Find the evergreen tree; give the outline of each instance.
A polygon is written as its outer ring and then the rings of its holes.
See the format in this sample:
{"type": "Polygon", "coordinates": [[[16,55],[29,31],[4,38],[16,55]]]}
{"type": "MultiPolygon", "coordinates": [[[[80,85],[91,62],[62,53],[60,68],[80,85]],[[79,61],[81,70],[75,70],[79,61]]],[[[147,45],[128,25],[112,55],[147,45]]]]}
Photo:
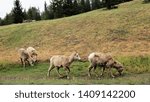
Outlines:
{"type": "Polygon", "coordinates": [[[26,10],[24,10],[23,13],[23,20],[27,20],[28,18],[28,16],[26,10]]]}
{"type": "Polygon", "coordinates": [[[73,5],[72,0],[64,0],[63,7],[63,14],[65,14],[65,16],[69,16],[73,15],[74,11],[73,13],[73,5]]]}
{"type": "Polygon", "coordinates": [[[45,1],[44,8],[44,17],[45,21],[47,19],[49,19],[49,13],[47,5],[47,3],[45,1]]]}
{"type": "Polygon", "coordinates": [[[8,15],[7,13],[4,19],[4,24],[7,25],[14,23],[13,22],[13,17],[12,13],[9,13],[8,15]]]}
{"type": "Polygon", "coordinates": [[[96,9],[95,0],[90,1],[92,2],[92,10],[95,10],[96,9]]]}
{"type": "Polygon", "coordinates": [[[14,22],[15,23],[22,23],[23,21],[23,14],[21,4],[19,0],[15,0],[14,3],[14,7],[12,11],[13,11],[13,14],[14,18],[13,16],[14,20],[13,19],[14,22]]]}
{"type": "Polygon", "coordinates": [[[1,17],[0,19],[0,26],[4,25],[3,24],[3,21],[1,17]]]}
{"type": "Polygon", "coordinates": [[[49,14],[49,19],[54,19],[54,14],[53,7],[52,3],[51,3],[48,8],[49,14]]]}
{"type": "Polygon", "coordinates": [[[27,18],[28,20],[32,20],[33,19],[32,8],[29,8],[27,12],[27,18]]]}
{"type": "Polygon", "coordinates": [[[41,20],[41,17],[39,7],[37,10],[36,8],[36,12],[35,15],[36,13],[35,20],[39,21],[37,20],[41,20]]]}
{"type": "Polygon", "coordinates": [[[39,9],[38,9],[35,7],[30,7],[28,10],[27,15],[29,20],[41,20],[40,12],[39,9]]]}
{"type": "Polygon", "coordinates": [[[106,5],[107,9],[111,9],[113,5],[113,0],[106,0],[106,5]]]}
{"type": "Polygon", "coordinates": [[[81,5],[81,13],[86,12],[86,7],[85,0],[81,0],[80,7],[81,5]]]}
{"type": "Polygon", "coordinates": [[[144,0],[145,3],[149,3],[150,1],[150,0],[144,0]]]}
{"type": "Polygon", "coordinates": [[[92,0],[92,10],[98,9],[102,7],[103,7],[102,2],[103,1],[97,0],[92,0]]]}
{"type": "Polygon", "coordinates": [[[96,9],[99,9],[100,7],[100,0],[95,0],[96,9]]]}
{"type": "Polygon", "coordinates": [[[74,15],[81,13],[80,12],[80,7],[77,1],[78,0],[74,0],[73,5],[73,11],[74,15]]]}
{"type": "Polygon", "coordinates": [[[86,12],[91,10],[90,0],[86,0],[85,5],[85,12],[86,12]]]}
{"type": "Polygon", "coordinates": [[[52,0],[52,7],[54,14],[54,18],[59,18],[63,17],[63,1],[61,0],[52,0]]]}

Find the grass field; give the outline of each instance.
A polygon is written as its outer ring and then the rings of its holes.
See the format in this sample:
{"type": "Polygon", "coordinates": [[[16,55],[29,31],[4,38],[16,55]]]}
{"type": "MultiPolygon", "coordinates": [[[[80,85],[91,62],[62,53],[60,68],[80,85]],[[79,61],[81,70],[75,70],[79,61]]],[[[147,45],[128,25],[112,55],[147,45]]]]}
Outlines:
{"type": "MultiPolygon", "coordinates": [[[[150,12],[150,4],[144,4],[142,1],[144,0],[133,0],[133,1],[125,3],[120,4],[117,9],[108,10],[104,9],[100,9],[78,15],[59,19],[51,20],[39,21],[28,23],[18,24],[14,24],[6,26],[0,26],[0,84],[150,84],[150,12]],[[75,50],[79,52],[81,58],[86,58],[89,53],[97,51],[104,52],[108,52],[122,63],[123,63],[126,68],[122,77],[118,77],[114,79],[112,79],[108,76],[107,71],[104,77],[100,79],[96,78],[93,73],[92,79],[87,77],[88,68],[89,62],[75,62],[71,67],[70,80],[64,79],[59,79],[54,69],[52,72],[51,78],[47,78],[46,75],[49,66],[49,62],[45,62],[50,56],[58,54],[64,54],[68,55],[75,50]],[[36,65],[36,66],[23,69],[20,64],[17,51],[19,48],[31,46],[37,49],[39,54],[38,57],[41,62],[36,65]]],[[[97,69],[97,72],[100,73],[100,70],[97,69]]],[[[65,73],[62,69],[61,72],[65,73]]],[[[116,73],[115,69],[113,73],[116,73]]]]}
{"type": "MultiPolygon", "coordinates": [[[[90,79],[87,75],[88,71],[88,67],[89,63],[87,62],[78,62],[78,61],[72,64],[71,67],[70,79],[69,80],[66,78],[59,78],[56,72],[56,69],[52,70],[51,73],[51,77],[47,77],[47,72],[49,65],[49,63],[47,62],[40,63],[33,67],[28,66],[26,69],[22,68],[21,65],[16,64],[12,64],[4,63],[0,65],[0,84],[150,84],[150,57],[121,57],[123,58],[118,58],[126,67],[121,77],[117,77],[113,79],[112,79],[106,69],[104,76],[100,78],[96,77],[97,76],[93,73],[92,72],[92,76],[90,79]]],[[[101,73],[101,69],[99,68],[97,68],[97,73],[99,74],[101,73]]],[[[64,70],[65,69],[61,69],[60,72],[65,75],[66,74],[64,70]]],[[[116,70],[113,70],[113,74],[117,74],[116,70]]]]}

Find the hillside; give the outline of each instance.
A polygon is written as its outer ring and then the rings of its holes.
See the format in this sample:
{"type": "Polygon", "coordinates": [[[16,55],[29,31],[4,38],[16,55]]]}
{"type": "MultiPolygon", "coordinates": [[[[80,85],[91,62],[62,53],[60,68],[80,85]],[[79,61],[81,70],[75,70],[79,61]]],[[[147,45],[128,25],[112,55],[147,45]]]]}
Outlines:
{"type": "Polygon", "coordinates": [[[90,52],[97,51],[108,52],[112,53],[117,56],[131,56],[146,55],[150,55],[150,4],[143,4],[141,0],[136,0],[119,5],[118,9],[109,10],[101,9],[78,15],[54,20],[48,20],[36,22],[20,24],[16,24],[7,26],[0,26],[0,61],[5,61],[7,60],[13,62],[18,60],[17,53],[17,48],[32,46],[36,48],[39,52],[39,59],[45,60],[49,58],[49,56],[56,54],[68,54],[75,50],[79,52],[81,56],[87,56],[90,52]]]}

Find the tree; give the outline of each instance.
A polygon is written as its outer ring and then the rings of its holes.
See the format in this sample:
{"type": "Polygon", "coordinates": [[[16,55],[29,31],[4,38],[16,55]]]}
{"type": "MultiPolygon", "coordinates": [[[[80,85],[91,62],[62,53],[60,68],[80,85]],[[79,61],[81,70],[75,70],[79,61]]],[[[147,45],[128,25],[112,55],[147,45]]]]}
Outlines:
{"type": "Polygon", "coordinates": [[[2,23],[3,21],[0,17],[0,26],[4,24],[2,23]]]}
{"type": "Polygon", "coordinates": [[[116,5],[120,3],[122,2],[118,0],[105,0],[107,9],[108,9],[116,8],[115,4],[116,5]]]}
{"type": "Polygon", "coordinates": [[[22,23],[23,21],[23,14],[21,4],[19,0],[15,0],[17,1],[14,1],[14,7],[12,11],[13,12],[13,16],[14,20],[13,19],[14,23],[22,23]]]}
{"type": "Polygon", "coordinates": [[[81,13],[85,12],[86,10],[85,0],[81,0],[80,7],[81,5],[81,13]]]}
{"type": "Polygon", "coordinates": [[[95,4],[97,9],[101,8],[100,7],[100,0],[95,0],[95,4]]]}
{"type": "Polygon", "coordinates": [[[13,22],[13,17],[12,13],[9,13],[8,15],[7,13],[4,19],[4,24],[7,25],[14,23],[13,22]]]}
{"type": "Polygon", "coordinates": [[[85,12],[87,12],[91,10],[90,0],[86,0],[85,5],[85,12]]]}
{"type": "Polygon", "coordinates": [[[51,4],[52,2],[52,7],[54,14],[54,18],[59,18],[63,17],[63,1],[61,0],[52,0],[51,4]]]}
{"type": "Polygon", "coordinates": [[[92,10],[95,10],[96,9],[95,0],[92,0],[92,10]]]}
{"type": "Polygon", "coordinates": [[[92,8],[93,10],[98,9],[102,7],[102,1],[98,0],[92,0],[92,8]]]}
{"type": "Polygon", "coordinates": [[[44,8],[44,12],[42,12],[41,17],[43,20],[52,19],[54,18],[53,6],[51,2],[50,5],[47,5],[45,1],[44,8]]]}
{"type": "Polygon", "coordinates": [[[24,10],[23,13],[23,20],[27,20],[28,18],[28,16],[26,10],[24,10]]]}
{"type": "Polygon", "coordinates": [[[52,3],[51,3],[48,8],[49,14],[49,19],[54,19],[54,12],[52,3]]]}
{"type": "Polygon", "coordinates": [[[145,3],[149,3],[150,1],[150,0],[144,0],[145,3]]]}
{"type": "Polygon", "coordinates": [[[26,17],[30,20],[41,20],[40,12],[39,9],[38,9],[35,7],[31,7],[28,9],[27,16],[29,17],[26,17]]]}
{"type": "Polygon", "coordinates": [[[73,9],[74,6],[73,5],[72,0],[64,0],[63,7],[63,14],[65,14],[65,16],[70,16],[74,14],[73,9]]]}
{"type": "Polygon", "coordinates": [[[45,21],[47,19],[49,19],[49,13],[47,5],[47,3],[45,1],[44,8],[44,17],[45,21]]]}
{"type": "Polygon", "coordinates": [[[80,7],[77,1],[78,0],[74,0],[73,5],[73,11],[74,15],[81,13],[80,12],[80,7]]]}

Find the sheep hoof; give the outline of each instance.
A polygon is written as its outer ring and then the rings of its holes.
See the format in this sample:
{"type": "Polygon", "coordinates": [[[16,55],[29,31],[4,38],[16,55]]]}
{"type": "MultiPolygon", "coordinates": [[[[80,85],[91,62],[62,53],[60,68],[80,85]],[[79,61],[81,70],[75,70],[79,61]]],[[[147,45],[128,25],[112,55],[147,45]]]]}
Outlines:
{"type": "Polygon", "coordinates": [[[98,76],[98,80],[101,80],[100,76],[99,78],[98,76]]]}
{"type": "Polygon", "coordinates": [[[47,77],[50,77],[49,73],[48,75],[47,73],[47,77]]]}
{"type": "Polygon", "coordinates": [[[67,75],[67,79],[70,79],[69,75],[68,77],[67,75]]]}
{"type": "Polygon", "coordinates": [[[103,76],[103,74],[100,74],[100,76],[103,76]]]}
{"type": "Polygon", "coordinates": [[[67,78],[66,74],[65,76],[61,76],[58,78],[62,79],[67,78]]]}
{"type": "Polygon", "coordinates": [[[89,75],[87,76],[91,78],[91,74],[87,74],[89,75]]]}
{"type": "Polygon", "coordinates": [[[116,76],[112,76],[113,80],[115,77],[116,76]]]}

